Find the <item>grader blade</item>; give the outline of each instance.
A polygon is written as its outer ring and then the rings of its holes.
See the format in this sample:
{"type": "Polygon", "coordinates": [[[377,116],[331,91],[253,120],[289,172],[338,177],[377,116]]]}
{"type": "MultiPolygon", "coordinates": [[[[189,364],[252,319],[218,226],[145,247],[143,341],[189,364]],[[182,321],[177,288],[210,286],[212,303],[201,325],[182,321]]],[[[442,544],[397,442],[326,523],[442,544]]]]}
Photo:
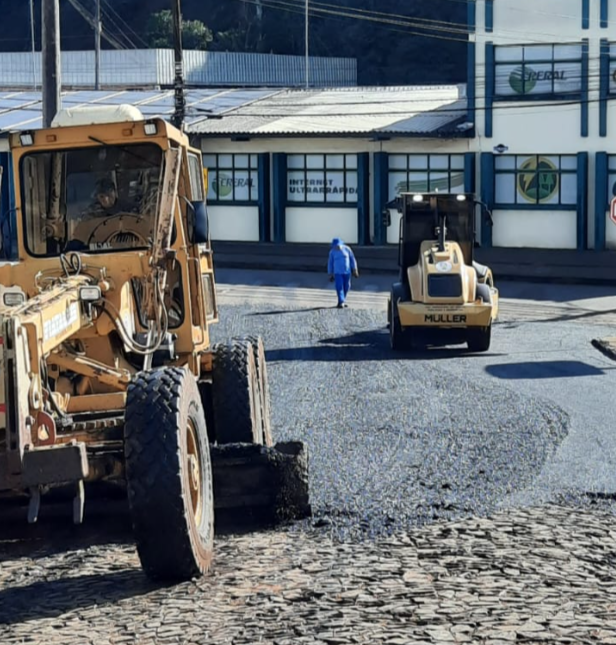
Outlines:
{"type": "Polygon", "coordinates": [[[272,525],[287,521],[307,518],[311,512],[308,485],[308,455],[306,447],[302,442],[286,442],[270,447],[254,444],[226,444],[211,447],[215,510],[217,526],[222,525],[226,527],[272,525]]]}

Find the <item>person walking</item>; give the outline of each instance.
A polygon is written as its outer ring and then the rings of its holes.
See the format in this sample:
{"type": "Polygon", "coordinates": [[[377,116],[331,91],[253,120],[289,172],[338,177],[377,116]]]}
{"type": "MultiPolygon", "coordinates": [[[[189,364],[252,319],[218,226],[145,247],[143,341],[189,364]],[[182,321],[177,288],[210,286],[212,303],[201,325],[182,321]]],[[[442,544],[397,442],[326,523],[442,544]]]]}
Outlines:
{"type": "Polygon", "coordinates": [[[346,299],[351,286],[351,274],[356,278],[359,276],[357,263],[354,255],[352,249],[348,246],[339,238],[334,238],[330,249],[328,263],[328,271],[330,283],[334,281],[338,299],[337,308],[347,308],[346,299]]]}

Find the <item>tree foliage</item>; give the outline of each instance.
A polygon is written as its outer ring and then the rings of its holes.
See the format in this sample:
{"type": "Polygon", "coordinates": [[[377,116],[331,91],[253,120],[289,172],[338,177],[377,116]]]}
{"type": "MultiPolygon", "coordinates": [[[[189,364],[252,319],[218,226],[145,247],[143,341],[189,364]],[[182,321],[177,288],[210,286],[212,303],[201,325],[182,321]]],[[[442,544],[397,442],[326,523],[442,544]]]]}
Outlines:
{"type": "MultiPolygon", "coordinates": [[[[145,37],[151,48],[168,48],[173,47],[173,15],[171,10],[162,10],[151,15],[147,21],[145,37]]],[[[213,39],[212,31],[202,22],[198,20],[186,20],[182,19],[182,39],[184,48],[189,49],[202,50],[206,50],[213,39]]]]}

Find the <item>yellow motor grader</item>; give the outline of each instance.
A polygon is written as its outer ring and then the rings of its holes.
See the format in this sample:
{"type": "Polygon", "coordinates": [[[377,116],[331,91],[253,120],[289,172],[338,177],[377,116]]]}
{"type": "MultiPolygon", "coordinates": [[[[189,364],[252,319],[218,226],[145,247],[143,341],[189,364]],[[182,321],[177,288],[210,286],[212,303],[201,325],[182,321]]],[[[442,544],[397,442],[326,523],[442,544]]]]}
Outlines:
{"type": "MultiPolygon", "coordinates": [[[[186,579],[208,570],[213,545],[215,479],[210,454],[215,444],[271,444],[268,389],[264,350],[260,337],[235,339],[212,346],[209,327],[218,320],[212,256],[205,203],[206,189],[200,152],[190,146],[186,135],[162,119],[147,120],[133,106],[101,107],[60,111],[49,128],[9,134],[15,182],[18,260],[0,263],[0,498],[25,497],[29,522],[37,521],[42,495],[59,487],[71,489],[74,522],[83,521],[85,492],[90,482],[110,482],[126,489],[139,556],[146,574],[158,579],[186,579]]],[[[243,473],[249,496],[258,497],[260,483],[243,473]]],[[[221,496],[229,498],[237,480],[220,484],[221,496]]]]}
{"type": "MultiPolygon", "coordinates": [[[[395,350],[410,349],[419,345],[445,345],[466,343],[471,351],[484,352],[490,347],[492,325],[498,314],[498,291],[495,287],[491,269],[474,261],[473,252],[475,245],[475,210],[478,203],[472,194],[418,193],[405,193],[389,204],[401,213],[400,225],[399,258],[400,274],[399,281],[393,284],[388,305],[388,321],[391,347],[395,350]]],[[[385,214],[386,223],[390,223],[388,209],[385,214]]]]}

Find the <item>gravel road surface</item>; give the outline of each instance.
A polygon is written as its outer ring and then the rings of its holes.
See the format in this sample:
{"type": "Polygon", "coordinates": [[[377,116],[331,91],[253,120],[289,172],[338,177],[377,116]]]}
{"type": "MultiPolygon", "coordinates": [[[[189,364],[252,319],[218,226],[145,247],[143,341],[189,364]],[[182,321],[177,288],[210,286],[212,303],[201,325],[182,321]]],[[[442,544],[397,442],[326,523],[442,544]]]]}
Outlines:
{"type": "Polygon", "coordinates": [[[588,308],[559,297],[559,302],[533,303],[531,298],[504,302],[502,320],[494,329],[491,352],[479,356],[448,348],[406,356],[393,355],[388,346],[383,293],[352,292],[352,309],[331,309],[331,293],[314,289],[221,285],[221,324],[215,329],[215,338],[254,332],[264,335],[272,383],[274,439],[304,439],[310,448],[313,520],[272,532],[217,538],[214,571],[202,580],[173,587],[155,587],[144,578],[126,528],[110,531],[102,518],[74,531],[69,525],[47,535],[25,527],[0,534],[0,644],[44,643],[48,645],[185,644],[389,643],[616,643],[616,534],[613,529],[616,491],[616,435],[612,429],[616,366],[590,346],[590,339],[614,334],[616,319],[597,294],[587,297],[588,308]]]}

